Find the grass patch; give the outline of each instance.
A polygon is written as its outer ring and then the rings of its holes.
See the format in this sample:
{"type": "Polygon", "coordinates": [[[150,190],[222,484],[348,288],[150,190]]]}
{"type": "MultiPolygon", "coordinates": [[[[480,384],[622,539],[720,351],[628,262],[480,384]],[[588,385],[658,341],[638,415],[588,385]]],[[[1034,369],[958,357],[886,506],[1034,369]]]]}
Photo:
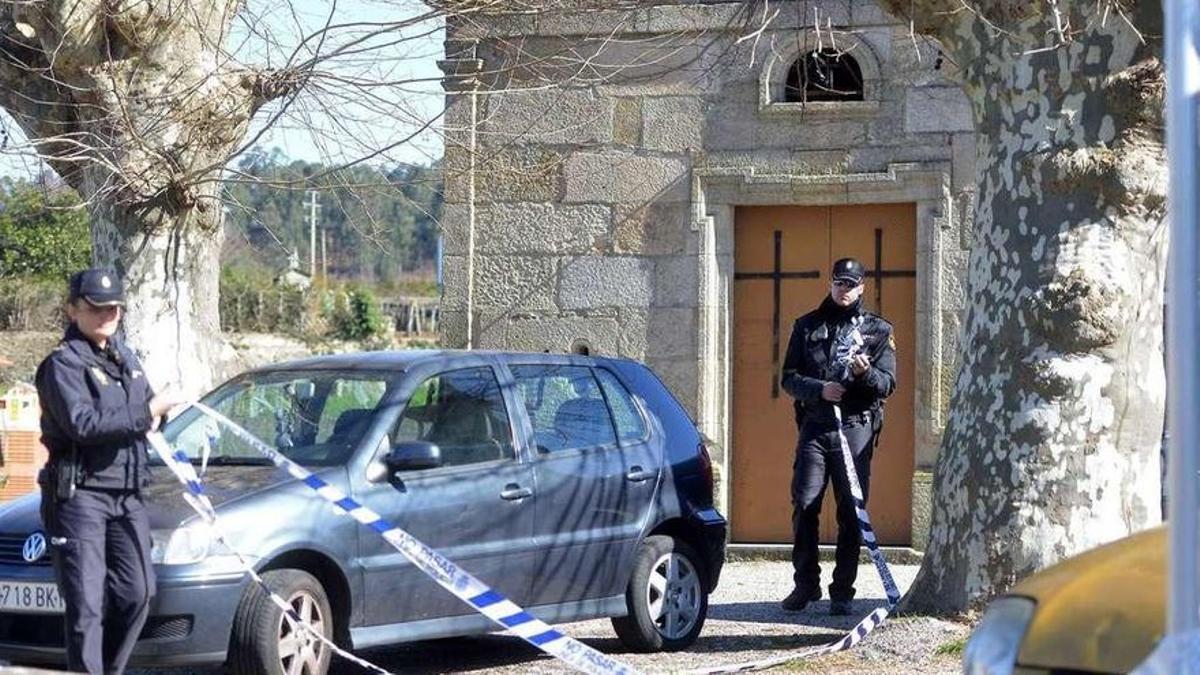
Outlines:
{"type": "Polygon", "coordinates": [[[937,647],[935,651],[936,655],[955,656],[961,656],[965,648],[967,637],[962,637],[942,644],[937,647]]]}

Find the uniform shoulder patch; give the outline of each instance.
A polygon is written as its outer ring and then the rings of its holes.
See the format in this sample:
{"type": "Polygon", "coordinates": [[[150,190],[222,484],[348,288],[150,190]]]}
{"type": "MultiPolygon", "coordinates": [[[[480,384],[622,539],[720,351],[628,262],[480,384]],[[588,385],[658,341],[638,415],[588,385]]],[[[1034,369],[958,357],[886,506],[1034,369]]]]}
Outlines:
{"type": "Polygon", "coordinates": [[[894,335],[889,333],[887,340],[889,348],[890,348],[894,351],[896,350],[896,346],[894,338],[894,335]]]}

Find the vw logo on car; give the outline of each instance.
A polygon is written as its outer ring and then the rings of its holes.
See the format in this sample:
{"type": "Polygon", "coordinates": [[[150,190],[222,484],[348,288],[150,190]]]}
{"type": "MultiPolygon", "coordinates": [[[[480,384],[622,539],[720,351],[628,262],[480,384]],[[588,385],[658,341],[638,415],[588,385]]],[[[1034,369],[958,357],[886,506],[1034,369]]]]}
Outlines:
{"type": "Polygon", "coordinates": [[[45,536],[42,532],[34,532],[25,541],[22,548],[22,556],[25,562],[30,563],[34,563],[41,559],[46,552],[47,546],[47,542],[45,536]]]}

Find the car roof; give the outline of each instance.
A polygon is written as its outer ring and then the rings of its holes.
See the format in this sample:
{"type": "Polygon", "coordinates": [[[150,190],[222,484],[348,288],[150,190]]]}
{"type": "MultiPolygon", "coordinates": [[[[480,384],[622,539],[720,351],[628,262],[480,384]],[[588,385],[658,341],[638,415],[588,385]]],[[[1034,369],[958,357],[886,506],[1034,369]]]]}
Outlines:
{"type": "Polygon", "coordinates": [[[436,360],[443,360],[450,364],[461,358],[485,356],[493,356],[503,360],[509,357],[541,357],[550,362],[586,365],[598,362],[625,361],[608,357],[536,352],[478,350],[438,350],[418,349],[414,350],[355,352],[317,356],[266,365],[253,369],[248,372],[264,372],[282,370],[403,370],[415,365],[436,360]]]}

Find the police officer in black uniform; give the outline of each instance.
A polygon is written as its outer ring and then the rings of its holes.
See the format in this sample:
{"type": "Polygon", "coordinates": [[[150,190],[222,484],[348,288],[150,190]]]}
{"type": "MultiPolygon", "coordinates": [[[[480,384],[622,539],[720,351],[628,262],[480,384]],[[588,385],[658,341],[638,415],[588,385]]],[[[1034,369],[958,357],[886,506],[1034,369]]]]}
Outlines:
{"type": "Polygon", "coordinates": [[[42,440],[49,452],[48,463],[39,476],[42,495],[42,518],[50,541],[58,586],[66,607],[65,638],[69,670],[97,674],[122,673],[146,619],[155,584],[151,558],[150,527],[139,491],[149,480],[146,433],[157,425],[158,419],[178,402],[169,396],[155,396],[135,355],[117,337],[124,304],[123,284],[112,270],[88,269],[71,276],[66,310],[71,322],[60,345],[38,366],[36,381],[41,407],[42,440]]]}
{"type": "Polygon", "coordinates": [[[838,528],[835,569],[830,591],[830,614],[849,615],[858,565],[860,532],[839,437],[839,426],[849,445],[865,502],[868,492],[871,456],[882,424],[882,404],[895,388],[895,352],[891,325],[881,317],[861,309],[864,269],[860,261],[844,257],[833,264],[831,292],[818,308],[795,321],[782,372],[782,386],[793,398],[799,432],[792,484],[794,589],[781,604],[785,611],[802,611],[810,601],[819,599],[818,520],[827,483],[833,484],[838,528]],[[837,420],[833,406],[841,407],[842,421],[837,420]]]}

